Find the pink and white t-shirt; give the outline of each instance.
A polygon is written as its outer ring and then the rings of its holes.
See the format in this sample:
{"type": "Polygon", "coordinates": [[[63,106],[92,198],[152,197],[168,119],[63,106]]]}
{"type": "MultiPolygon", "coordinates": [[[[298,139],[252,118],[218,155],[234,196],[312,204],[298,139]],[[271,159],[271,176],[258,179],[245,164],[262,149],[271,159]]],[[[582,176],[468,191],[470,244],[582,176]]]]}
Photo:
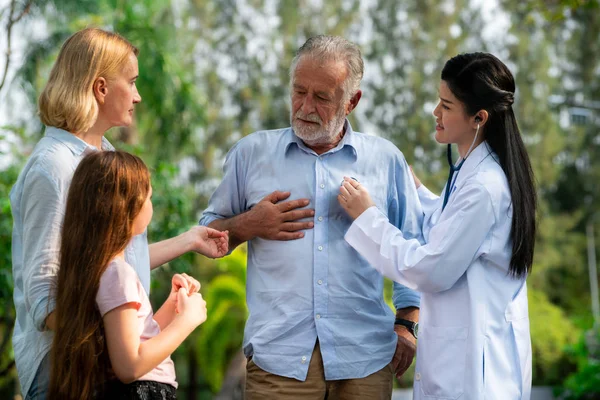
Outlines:
{"type": "MultiPolygon", "coordinates": [[[[131,303],[136,303],[138,309],[137,313],[139,332],[141,342],[148,340],[160,333],[160,328],[158,324],[153,318],[153,311],[147,295],[133,267],[121,258],[115,258],[109,264],[106,270],[101,277],[99,289],[95,299],[102,317],[108,312],[124,304],[131,303]]],[[[137,380],[155,381],[172,385],[177,388],[174,364],[169,356],[151,371],[137,380]]]]}

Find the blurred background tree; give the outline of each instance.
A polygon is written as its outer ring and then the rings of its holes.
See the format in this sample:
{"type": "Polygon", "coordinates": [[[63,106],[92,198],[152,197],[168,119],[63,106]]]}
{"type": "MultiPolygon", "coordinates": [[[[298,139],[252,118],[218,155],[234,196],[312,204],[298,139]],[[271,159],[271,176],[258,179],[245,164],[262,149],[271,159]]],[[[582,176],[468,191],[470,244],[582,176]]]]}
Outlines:
{"type": "MultiPolygon", "coordinates": [[[[322,33],[344,36],[360,44],[366,63],[362,102],[350,118],[355,129],[390,138],[403,152],[419,176],[434,191],[441,190],[446,176],[445,149],[434,142],[432,111],[436,103],[441,68],[448,58],[463,51],[491,51],[508,64],[517,80],[515,111],[534,165],[539,193],[539,229],[533,273],[529,279],[534,371],[534,385],[553,385],[575,399],[596,395],[582,383],[596,372],[598,353],[590,334],[593,322],[586,253],[586,230],[600,206],[600,135],[600,10],[597,0],[505,0],[489,1],[473,0],[417,1],[373,0],[0,0],[0,243],[0,398],[9,398],[18,388],[10,338],[14,321],[10,250],[12,224],[8,194],[32,146],[44,132],[36,116],[36,101],[62,42],[72,33],[91,24],[121,33],[140,49],[138,87],[143,100],[136,110],[136,123],[132,127],[113,130],[106,135],[116,146],[139,154],[153,170],[155,215],[150,230],[151,242],[172,236],[195,224],[220,178],[224,155],[237,140],[255,130],[289,126],[289,65],[295,51],[309,36],[322,33]]],[[[190,253],[153,272],[152,299],[155,306],[167,296],[171,274],[186,271],[199,278],[209,309],[209,318],[174,355],[180,384],[179,396],[184,399],[232,398],[238,395],[245,360],[240,349],[247,312],[245,302],[245,254],[243,248],[216,262],[190,253]]],[[[402,386],[411,386],[412,371],[398,383],[402,386]]],[[[386,299],[391,299],[390,282],[386,283],[386,299]]]]}

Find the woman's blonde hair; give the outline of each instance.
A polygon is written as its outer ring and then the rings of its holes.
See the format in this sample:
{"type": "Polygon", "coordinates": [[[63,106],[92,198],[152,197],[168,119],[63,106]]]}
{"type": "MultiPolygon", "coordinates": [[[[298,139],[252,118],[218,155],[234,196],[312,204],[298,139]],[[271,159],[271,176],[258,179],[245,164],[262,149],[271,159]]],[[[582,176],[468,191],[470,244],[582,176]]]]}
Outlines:
{"type": "Polygon", "coordinates": [[[98,105],[93,92],[93,85],[98,77],[103,77],[107,80],[116,76],[118,72],[124,68],[131,54],[138,55],[138,49],[118,34],[95,28],[87,28],[74,34],[66,40],[51,71],[49,79],[39,98],[39,109],[41,121],[46,125],[63,129],[72,133],[80,133],[89,130],[96,121],[98,114],[98,105]]]}

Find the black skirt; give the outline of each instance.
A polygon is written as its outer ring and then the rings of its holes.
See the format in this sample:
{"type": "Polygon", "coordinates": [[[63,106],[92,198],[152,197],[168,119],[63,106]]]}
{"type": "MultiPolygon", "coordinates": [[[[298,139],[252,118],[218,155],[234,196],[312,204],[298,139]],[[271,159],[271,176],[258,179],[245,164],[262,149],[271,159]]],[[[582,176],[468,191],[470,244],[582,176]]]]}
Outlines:
{"type": "Polygon", "coordinates": [[[117,380],[113,380],[106,384],[104,388],[103,393],[96,397],[99,400],[176,400],[176,389],[171,385],[154,381],[135,381],[129,384],[125,384],[117,380]]]}

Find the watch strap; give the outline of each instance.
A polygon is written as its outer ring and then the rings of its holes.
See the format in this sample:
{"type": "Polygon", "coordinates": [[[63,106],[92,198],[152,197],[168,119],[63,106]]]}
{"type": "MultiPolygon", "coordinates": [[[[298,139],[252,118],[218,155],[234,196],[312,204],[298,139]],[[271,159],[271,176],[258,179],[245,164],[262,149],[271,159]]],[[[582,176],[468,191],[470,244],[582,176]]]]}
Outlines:
{"type": "Polygon", "coordinates": [[[398,325],[405,326],[409,331],[416,339],[417,336],[415,330],[415,326],[418,324],[414,321],[412,321],[400,318],[396,318],[395,323],[395,325],[398,325]]]}

